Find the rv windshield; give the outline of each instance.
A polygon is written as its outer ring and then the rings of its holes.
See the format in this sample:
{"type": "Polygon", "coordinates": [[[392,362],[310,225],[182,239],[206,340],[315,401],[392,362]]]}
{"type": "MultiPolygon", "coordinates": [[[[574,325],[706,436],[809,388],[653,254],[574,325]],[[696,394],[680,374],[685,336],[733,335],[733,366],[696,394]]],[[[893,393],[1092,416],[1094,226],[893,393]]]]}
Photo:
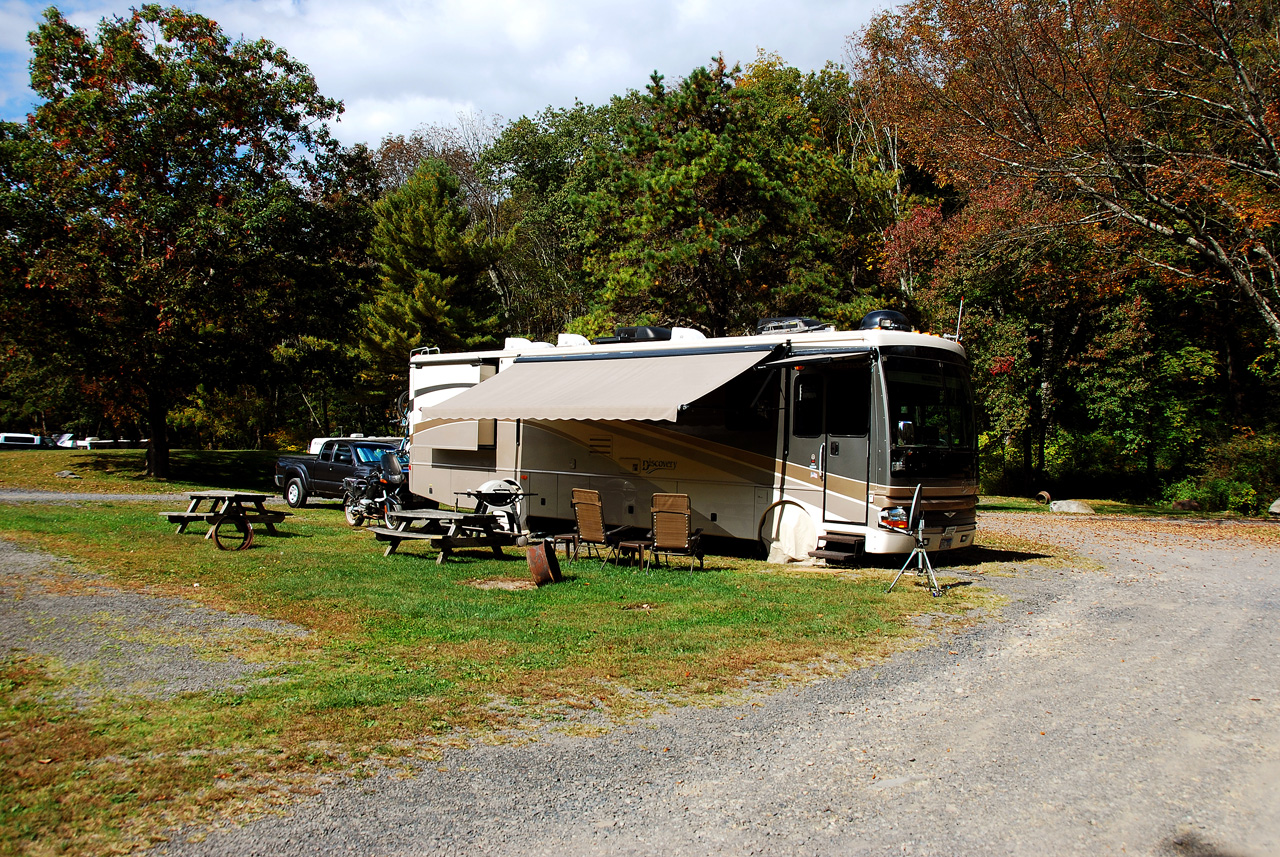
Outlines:
{"type": "Polygon", "coordinates": [[[891,445],[891,474],[895,476],[946,477],[965,477],[975,475],[976,430],[971,389],[966,367],[948,353],[946,359],[935,359],[930,357],[886,355],[882,362],[888,401],[891,445]]]}

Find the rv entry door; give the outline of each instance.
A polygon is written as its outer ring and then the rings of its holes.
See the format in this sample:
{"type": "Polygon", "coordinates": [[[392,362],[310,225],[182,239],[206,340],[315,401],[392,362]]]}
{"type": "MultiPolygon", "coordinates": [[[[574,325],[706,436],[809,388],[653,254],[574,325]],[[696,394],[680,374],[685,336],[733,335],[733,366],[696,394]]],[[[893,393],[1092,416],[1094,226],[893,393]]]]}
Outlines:
{"type": "Polygon", "coordinates": [[[871,371],[869,362],[848,360],[823,363],[812,367],[798,367],[792,374],[788,473],[796,476],[797,497],[821,508],[824,521],[866,524],[869,457],[869,435],[871,400],[871,371]]]}

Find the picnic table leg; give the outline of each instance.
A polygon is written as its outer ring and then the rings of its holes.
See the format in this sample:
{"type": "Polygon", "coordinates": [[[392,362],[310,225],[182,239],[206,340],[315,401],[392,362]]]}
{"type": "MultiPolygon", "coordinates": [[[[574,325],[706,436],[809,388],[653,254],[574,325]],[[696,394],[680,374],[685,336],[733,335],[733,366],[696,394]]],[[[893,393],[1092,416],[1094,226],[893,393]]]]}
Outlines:
{"type": "MultiPolygon", "coordinates": [[[[264,519],[259,522],[265,527],[267,532],[270,536],[274,536],[278,535],[273,523],[270,520],[264,519]]],[[[254,503],[256,511],[265,516],[267,512],[264,501],[255,499],[254,503]]]]}
{"type": "Polygon", "coordinates": [[[465,535],[457,521],[450,521],[446,534],[439,540],[440,546],[440,552],[437,558],[437,564],[440,565],[445,563],[453,549],[454,545],[452,540],[454,536],[460,534],[465,535]]]}
{"type": "MultiPolygon", "coordinates": [[[[202,499],[197,497],[191,499],[188,507],[186,511],[189,514],[196,511],[202,499]]],[[[184,520],[179,523],[175,534],[183,534],[190,521],[188,520],[184,520]]]]}
{"type": "Polygon", "coordinates": [[[384,556],[389,556],[395,553],[397,547],[401,540],[389,539],[388,545],[384,551],[384,556]]]}
{"type": "Polygon", "coordinates": [[[210,505],[209,514],[217,516],[209,519],[210,526],[204,537],[207,540],[212,540],[216,526],[226,517],[227,511],[227,502],[214,498],[210,498],[210,505]]]}

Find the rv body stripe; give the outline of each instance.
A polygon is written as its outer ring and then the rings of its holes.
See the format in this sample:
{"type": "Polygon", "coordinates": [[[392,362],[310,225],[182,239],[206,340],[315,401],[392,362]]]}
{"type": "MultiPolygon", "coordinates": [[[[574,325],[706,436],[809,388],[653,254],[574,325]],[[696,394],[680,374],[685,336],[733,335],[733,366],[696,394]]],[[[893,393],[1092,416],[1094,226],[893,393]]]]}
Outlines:
{"type": "MultiPolygon", "coordinates": [[[[590,435],[604,432],[668,452],[677,458],[691,460],[712,470],[733,475],[725,481],[759,484],[763,476],[774,482],[775,463],[771,457],[750,452],[723,444],[701,441],[695,446],[681,433],[646,424],[615,421],[547,421],[526,421],[526,431],[535,429],[561,438],[590,451],[590,435]]],[[[606,457],[619,464],[616,453],[606,457]]]]}

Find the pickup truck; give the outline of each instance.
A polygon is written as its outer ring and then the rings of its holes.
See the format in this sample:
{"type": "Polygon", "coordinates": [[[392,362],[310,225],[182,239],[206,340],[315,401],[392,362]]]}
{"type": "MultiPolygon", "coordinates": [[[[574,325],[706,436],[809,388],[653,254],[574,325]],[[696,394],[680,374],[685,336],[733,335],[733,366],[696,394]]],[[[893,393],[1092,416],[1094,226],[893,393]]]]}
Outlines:
{"type": "Polygon", "coordinates": [[[335,438],[324,441],[318,454],[283,456],[276,461],[274,478],[276,486],[282,489],[284,498],[290,507],[297,508],[304,506],[309,497],[340,498],[343,494],[343,479],[350,476],[365,477],[380,461],[384,453],[397,451],[398,443],[357,438],[335,438]]]}

